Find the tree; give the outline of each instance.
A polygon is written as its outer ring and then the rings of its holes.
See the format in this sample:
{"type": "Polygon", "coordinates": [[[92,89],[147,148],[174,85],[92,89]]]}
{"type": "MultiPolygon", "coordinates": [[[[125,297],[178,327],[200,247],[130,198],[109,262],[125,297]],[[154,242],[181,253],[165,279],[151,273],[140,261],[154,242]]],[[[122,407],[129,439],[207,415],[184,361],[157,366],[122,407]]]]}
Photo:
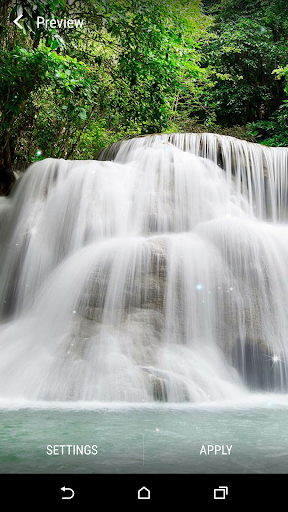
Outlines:
{"type": "Polygon", "coordinates": [[[257,120],[268,119],[280,105],[284,96],[283,83],[276,81],[272,71],[286,62],[288,47],[287,43],[288,27],[287,21],[288,7],[285,1],[247,0],[222,0],[222,2],[209,2],[210,9],[214,14],[214,36],[204,44],[204,62],[206,66],[212,66],[215,70],[215,83],[208,96],[208,101],[214,105],[217,122],[223,125],[244,124],[257,120]]]}
{"type": "Polygon", "coordinates": [[[48,54],[37,48],[41,37],[45,38],[55,48],[64,43],[55,30],[37,29],[36,20],[38,15],[52,16],[59,8],[63,13],[66,3],[62,0],[41,1],[39,0],[22,2],[5,0],[0,10],[1,40],[0,63],[1,80],[0,87],[0,138],[1,142],[0,151],[0,192],[8,190],[13,180],[13,175],[11,171],[11,166],[14,155],[13,134],[20,116],[24,110],[31,94],[45,79],[47,70],[49,66],[48,54]],[[20,13],[24,16],[22,21],[23,31],[19,30],[12,22],[20,13]],[[26,49],[19,45],[25,43],[26,49]]]}

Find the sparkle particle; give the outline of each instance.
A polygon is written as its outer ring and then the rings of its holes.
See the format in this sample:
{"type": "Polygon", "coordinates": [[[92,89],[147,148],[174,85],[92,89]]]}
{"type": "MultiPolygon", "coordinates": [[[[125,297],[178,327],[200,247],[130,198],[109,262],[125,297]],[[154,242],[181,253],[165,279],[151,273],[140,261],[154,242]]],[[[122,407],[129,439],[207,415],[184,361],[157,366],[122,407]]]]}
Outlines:
{"type": "Polygon", "coordinates": [[[279,355],[276,354],[272,356],[268,356],[268,357],[273,363],[272,367],[273,367],[275,363],[282,362],[284,362],[279,355]]]}

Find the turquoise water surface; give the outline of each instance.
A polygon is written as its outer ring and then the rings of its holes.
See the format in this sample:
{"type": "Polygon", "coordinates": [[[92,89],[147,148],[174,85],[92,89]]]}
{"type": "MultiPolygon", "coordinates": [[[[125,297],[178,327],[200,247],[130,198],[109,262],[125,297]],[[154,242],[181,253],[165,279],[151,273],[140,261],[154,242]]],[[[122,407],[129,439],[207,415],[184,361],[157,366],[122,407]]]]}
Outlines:
{"type": "Polygon", "coordinates": [[[228,402],[197,405],[181,405],[161,404],[141,405],[77,403],[18,403],[0,402],[0,473],[107,473],[286,473],[288,469],[288,438],[287,434],[288,412],[288,397],[262,396],[234,404],[228,402]],[[47,455],[47,445],[97,445],[97,455],[69,455],[64,451],[64,455],[47,455]],[[232,447],[230,455],[200,453],[202,446],[220,445],[232,447]]]}

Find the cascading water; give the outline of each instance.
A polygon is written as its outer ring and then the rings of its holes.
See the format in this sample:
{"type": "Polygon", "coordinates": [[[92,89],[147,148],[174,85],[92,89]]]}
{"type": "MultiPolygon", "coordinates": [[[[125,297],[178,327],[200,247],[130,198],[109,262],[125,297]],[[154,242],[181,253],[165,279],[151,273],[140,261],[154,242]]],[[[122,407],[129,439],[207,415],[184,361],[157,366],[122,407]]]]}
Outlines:
{"type": "Polygon", "coordinates": [[[0,309],[2,320],[0,335],[0,397],[39,400],[86,400],[144,402],[159,400],[173,402],[233,399],[245,396],[250,389],[288,392],[288,209],[288,149],[266,147],[212,134],[173,134],[149,136],[119,143],[102,153],[100,161],[69,161],[49,159],[33,164],[17,183],[12,196],[1,201],[1,256],[0,309]]]}

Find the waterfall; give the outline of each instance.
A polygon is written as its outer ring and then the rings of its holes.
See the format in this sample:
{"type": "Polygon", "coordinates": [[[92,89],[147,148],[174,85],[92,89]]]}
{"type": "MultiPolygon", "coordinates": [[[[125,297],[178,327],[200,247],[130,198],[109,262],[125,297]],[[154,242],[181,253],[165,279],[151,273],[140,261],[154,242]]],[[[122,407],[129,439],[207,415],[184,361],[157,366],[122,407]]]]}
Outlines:
{"type": "Polygon", "coordinates": [[[240,398],[252,391],[288,392],[288,178],[288,149],[267,147],[215,134],[162,134],[137,138],[116,144],[106,150],[95,161],[71,161],[48,159],[32,164],[16,184],[11,195],[0,202],[1,271],[0,282],[0,398],[67,401],[72,400],[144,402],[197,402],[240,398]]]}

